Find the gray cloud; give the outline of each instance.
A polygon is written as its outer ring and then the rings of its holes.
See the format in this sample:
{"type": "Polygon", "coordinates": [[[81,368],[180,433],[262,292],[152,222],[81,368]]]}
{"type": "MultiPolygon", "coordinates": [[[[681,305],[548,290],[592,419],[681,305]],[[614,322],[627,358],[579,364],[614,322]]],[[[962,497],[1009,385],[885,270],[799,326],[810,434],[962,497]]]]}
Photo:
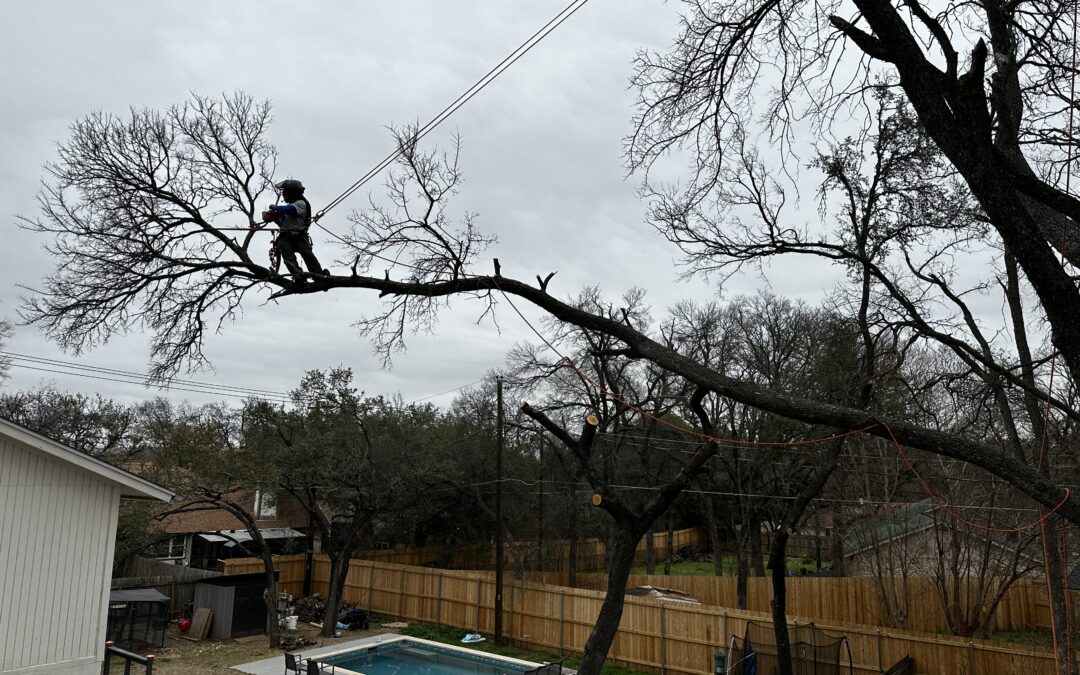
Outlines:
{"type": "MultiPolygon", "coordinates": [[[[0,195],[12,214],[34,215],[39,172],[72,121],[97,109],[124,115],[129,106],[162,107],[185,100],[190,92],[213,94],[238,90],[274,101],[272,139],[280,151],[279,174],[303,178],[316,209],[354,181],[392,149],[387,124],[426,121],[559,10],[564,2],[445,2],[418,0],[396,3],[286,2],[67,2],[17,3],[7,7],[9,64],[0,75],[0,86],[8,94],[0,105],[5,152],[0,164],[0,195]]],[[[464,138],[463,165],[468,180],[451,211],[479,210],[481,227],[501,239],[490,255],[501,258],[505,273],[523,277],[559,270],[552,291],[569,296],[585,284],[598,284],[612,294],[643,284],[658,309],[682,297],[704,298],[716,291],[703,282],[677,283],[676,252],[645,223],[634,180],[625,180],[621,141],[629,129],[633,94],[626,88],[631,58],[639,47],[664,48],[675,35],[677,5],[631,0],[589,4],[447,122],[432,140],[444,143],[453,132],[464,138]]],[[[217,371],[196,376],[238,386],[285,391],[296,385],[304,370],[339,365],[352,366],[362,387],[370,394],[401,392],[408,401],[470,382],[499,364],[513,343],[532,336],[511,311],[499,312],[500,331],[489,322],[475,325],[478,308],[459,300],[444,315],[436,336],[417,336],[390,371],[383,370],[351,323],[378,305],[371,294],[337,292],[246,306],[242,317],[205,345],[217,371]]],[[[14,316],[17,283],[32,285],[51,269],[37,236],[12,228],[1,254],[0,315],[14,316]]],[[[65,388],[126,399],[146,396],[139,387],[14,369],[8,388],[32,387],[46,378],[65,388]]],[[[145,340],[133,334],[81,357],[93,364],[141,372],[147,360],[145,340]]],[[[779,292],[816,296],[837,277],[828,268],[808,266],[798,279],[777,279],[779,292]]],[[[67,359],[31,328],[18,327],[9,350],[67,359]]],[[[322,222],[342,232],[348,210],[363,206],[367,196],[359,193],[322,222]]],[[[732,283],[728,293],[751,291],[763,282],[751,274],[732,283]]],[[[317,252],[328,261],[338,252],[326,236],[315,232],[317,252]]],[[[171,397],[209,400],[216,397],[177,393],[171,397]]]]}

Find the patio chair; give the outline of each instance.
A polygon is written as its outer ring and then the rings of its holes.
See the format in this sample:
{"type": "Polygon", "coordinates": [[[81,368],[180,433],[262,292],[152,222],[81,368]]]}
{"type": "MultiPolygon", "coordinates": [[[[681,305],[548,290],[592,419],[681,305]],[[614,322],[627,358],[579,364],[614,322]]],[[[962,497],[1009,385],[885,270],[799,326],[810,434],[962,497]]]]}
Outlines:
{"type": "Polygon", "coordinates": [[[311,659],[307,659],[306,675],[323,675],[328,674],[333,675],[335,671],[335,666],[331,665],[323,665],[311,659]]]}
{"type": "Polygon", "coordinates": [[[545,662],[544,665],[530,671],[527,671],[527,675],[561,675],[562,669],[563,659],[560,658],[558,661],[552,662],[545,662]]]}
{"type": "Polygon", "coordinates": [[[284,654],[285,658],[285,674],[294,673],[298,675],[304,675],[308,660],[302,658],[301,654],[292,654],[287,652],[284,654]]]}

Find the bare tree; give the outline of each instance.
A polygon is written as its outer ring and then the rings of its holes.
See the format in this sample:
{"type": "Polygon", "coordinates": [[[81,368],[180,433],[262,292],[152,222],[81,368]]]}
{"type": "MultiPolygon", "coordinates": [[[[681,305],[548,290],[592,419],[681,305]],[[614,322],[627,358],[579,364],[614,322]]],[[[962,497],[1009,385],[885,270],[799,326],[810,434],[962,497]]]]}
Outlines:
{"type": "MultiPolygon", "coordinates": [[[[81,350],[142,323],[151,330],[156,374],[165,376],[187,363],[200,363],[205,318],[220,323],[235,315],[247,293],[262,283],[271,286],[271,298],[344,288],[374,290],[387,299],[384,310],[360,323],[386,359],[413,329],[431,329],[450,297],[462,295],[479,301],[482,317],[504,299],[518,298],[536,305],[558,321],[603,336],[627,359],[649,363],[683,380],[698,404],[714,395],[820,428],[855,430],[973,464],[995,474],[1041,505],[1080,523],[1080,503],[1023,455],[957,429],[939,429],[906,419],[905,411],[876,408],[745,380],[703,363],[665,343],[664,336],[621,317],[562,301],[549,292],[551,274],[530,283],[504,275],[498,262],[493,275],[478,274],[473,267],[488,240],[476,230],[471,216],[452,228],[440,207],[459,181],[453,158],[418,151],[413,133],[399,133],[400,171],[390,179],[390,204],[358,215],[354,232],[344,238],[350,271],[301,287],[275,275],[250,256],[252,233],[234,239],[218,223],[231,213],[253,228],[251,213],[273,156],[262,135],[269,113],[238,96],[235,105],[199,101],[163,116],[136,110],[130,123],[98,114],[74,126],[72,141],[60,147],[60,162],[50,166],[42,196],[42,217],[28,225],[57,237],[52,249],[60,265],[45,287],[24,302],[23,319],[40,325],[64,346],[81,350]],[[223,129],[208,136],[237,151],[214,154],[215,143],[200,143],[190,130],[223,129]],[[239,133],[210,121],[236,118],[239,133]]],[[[998,232],[1023,271],[1049,324],[1051,338],[1072,371],[1080,361],[1080,298],[1022,204],[1031,199],[1066,211],[1074,204],[1048,183],[1021,174],[979,135],[981,117],[971,101],[972,73],[952,82],[918,54],[918,43],[905,37],[908,25],[888,19],[897,11],[882,0],[856,0],[876,30],[888,32],[889,46],[914,59],[901,70],[901,82],[920,122],[958,170],[980,207],[980,224],[998,232]],[[951,130],[975,143],[976,153],[965,157],[959,144],[939,138],[951,130]],[[931,91],[919,81],[946,82],[931,91]]],[[[757,54],[757,41],[771,30],[780,50],[804,48],[783,42],[789,30],[819,30],[813,20],[785,21],[803,5],[767,3],[737,25],[722,19],[709,37],[727,40],[736,60],[757,54]]],[[[625,511],[612,501],[616,520],[627,523],[618,541],[630,548],[641,515],[660,515],[715,448],[697,450],[664,491],[640,510],[625,511]]],[[[985,351],[977,343],[969,365],[996,373],[1007,384],[1043,398],[1046,388],[992,367],[977,356],[985,351]]],[[[575,454],[592,443],[588,428],[576,439],[552,422],[549,429],[575,454]]],[[[611,641],[590,640],[584,673],[596,673],[611,641]]],[[[911,280],[915,297],[926,287],[959,306],[931,273],[911,280]]],[[[798,77],[827,76],[810,71],[815,62],[808,56],[790,65],[798,77]]],[[[857,46],[878,44],[844,21],[840,24],[857,46]]],[[[792,89],[777,99],[778,121],[789,120],[792,89]]],[[[823,39],[823,50],[807,52],[814,58],[839,54],[835,38],[823,39]]],[[[705,120],[724,132],[734,117],[720,115],[705,120]]],[[[749,186],[766,206],[780,193],[749,186]]],[[[656,139],[652,152],[663,146],[661,127],[641,126],[656,139]]],[[[693,409],[701,429],[713,424],[707,410],[693,409]]],[[[1064,401],[1049,399],[1061,415],[1075,415],[1064,401]]],[[[672,64],[669,74],[688,77],[685,64],[672,64]]],[[[605,477],[585,472],[587,481],[602,486],[605,477]]],[[[605,626],[618,614],[605,604],[605,626]]],[[[711,44],[701,52],[710,58],[720,52],[711,44]]],[[[724,2],[708,8],[732,9],[724,2]]]]}

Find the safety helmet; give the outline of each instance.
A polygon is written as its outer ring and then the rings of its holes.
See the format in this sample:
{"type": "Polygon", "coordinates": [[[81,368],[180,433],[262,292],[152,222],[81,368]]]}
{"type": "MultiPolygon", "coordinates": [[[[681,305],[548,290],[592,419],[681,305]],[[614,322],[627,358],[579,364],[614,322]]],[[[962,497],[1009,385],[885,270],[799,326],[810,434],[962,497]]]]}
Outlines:
{"type": "Polygon", "coordinates": [[[286,179],[276,184],[276,188],[282,192],[298,193],[302,193],[305,189],[301,181],[294,179],[286,179]]]}

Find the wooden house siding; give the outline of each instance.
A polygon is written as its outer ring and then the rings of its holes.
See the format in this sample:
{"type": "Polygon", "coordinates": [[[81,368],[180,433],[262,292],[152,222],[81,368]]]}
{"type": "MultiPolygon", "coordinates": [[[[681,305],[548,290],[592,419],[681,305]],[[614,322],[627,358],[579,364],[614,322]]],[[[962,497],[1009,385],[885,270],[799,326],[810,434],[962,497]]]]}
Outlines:
{"type": "Polygon", "coordinates": [[[0,434],[0,673],[96,673],[100,668],[104,640],[108,588],[121,486],[9,437],[0,434]]]}

